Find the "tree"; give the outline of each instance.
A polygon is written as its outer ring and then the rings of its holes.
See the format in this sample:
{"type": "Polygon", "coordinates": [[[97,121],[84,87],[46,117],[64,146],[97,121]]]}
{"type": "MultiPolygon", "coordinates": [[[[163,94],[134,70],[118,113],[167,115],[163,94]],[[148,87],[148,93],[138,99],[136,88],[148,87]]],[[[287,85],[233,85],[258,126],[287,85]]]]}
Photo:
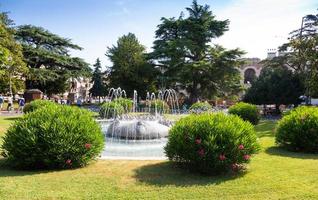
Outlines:
{"type": "Polygon", "coordinates": [[[29,75],[26,80],[26,85],[28,89],[37,88],[43,91],[49,95],[58,93],[62,93],[69,87],[68,81],[70,78],[74,78],[82,76],[90,76],[91,71],[87,63],[83,59],[75,57],[71,57],[69,53],[70,49],[77,50],[83,49],[77,45],[72,43],[70,39],[63,38],[46,30],[43,28],[29,25],[18,26],[15,36],[18,42],[22,45],[24,58],[30,71],[29,75]]]}
{"type": "Polygon", "coordinates": [[[285,105],[292,104],[299,104],[299,97],[303,94],[304,88],[301,78],[299,74],[295,74],[290,70],[286,67],[266,67],[262,70],[260,75],[256,81],[252,83],[252,85],[247,91],[242,101],[259,105],[266,104],[275,104],[278,112],[279,105],[283,104],[285,105]]]}
{"type": "Polygon", "coordinates": [[[147,62],[145,52],[145,47],[141,45],[135,35],[131,33],[128,34],[123,36],[118,39],[117,44],[110,48],[108,48],[106,55],[112,62],[113,64],[108,73],[109,87],[113,87],[115,88],[120,87],[126,91],[128,96],[133,94],[133,90],[137,90],[140,95],[145,96],[147,91],[152,92],[156,90],[156,79],[158,71],[154,67],[152,64],[147,62]]]}
{"type": "Polygon", "coordinates": [[[190,95],[190,99],[193,103],[200,98],[209,98],[215,95],[219,95],[223,93],[234,85],[239,85],[239,79],[237,78],[239,73],[236,67],[240,64],[239,59],[243,52],[238,49],[230,50],[226,50],[219,46],[213,46],[210,44],[213,39],[221,36],[228,28],[229,20],[221,21],[217,20],[210,10],[208,5],[199,5],[197,1],[193,1],[192,6],[187,8],[188,16],[184,17],[183,12],[179,18],[162,18],[162,23],[158,25],[156,33],[156,39],[154,42],[154,51],[150,54],[151,58],[157,62],[161,70],[163,76],[167,77],[166,82],[162,84],[163,86],[186,89],[190,95]]]}
{"type": "Polygon", "coordinates": [[[28,71],[25,64],[23,60],[22,47],[15,41],[14,36],[15,30],[11,27],[13,24],[12,20],[9,19],[6,13],[0,13],[0,93],[15,93],[20,90],[24,88],[24,83],[21,79],[28,71]]]}
{"type": "Polygon", "coordinates": [[[90,90],[90,94],[95,97],[97,97],[106,96],[106,91],[105,85],[103,81],[103,74],[101,70],[101,63],[99,59],[100,58],[97,58],[96,63],[93,65],[95,69],[94,70],[92,78],[93,87],[90,90]]]}
{"type": "Polygon", "coordinates": [[[307,96],[311,96],[318,97],[318,49],[318,14],[314,15],[310,14],[303,17],[302,20],[302,24],[301,28],[291,32],[290,34],[291,36],[289,42],[281,46],[280,49],[281,51],[285,51],[285,55],[280,58],[284,63],[286,65],[295,70],[295,72],[302,76],[306,88],[305,92],[307,96]]]}

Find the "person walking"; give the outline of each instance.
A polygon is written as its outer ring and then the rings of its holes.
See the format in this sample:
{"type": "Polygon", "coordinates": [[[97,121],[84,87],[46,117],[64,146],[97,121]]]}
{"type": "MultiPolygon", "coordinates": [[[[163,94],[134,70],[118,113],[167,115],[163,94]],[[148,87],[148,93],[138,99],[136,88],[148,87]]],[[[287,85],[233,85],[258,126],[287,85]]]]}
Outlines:
{"type": "Polygon", "coordinates": [[[17,112],[18,114],[19,112],[23,113],[23,109],[25,105],[25,100],[22,96],[20,99],[19,97],[18,103],[18,107],[19,105],[17,112]]]}
{"type": "Polygon", "coordinates": [[[10,112],[13,110],[13,97],[11,96],[8,97],[8,102],[7,111],[10,112]]]}
{"type": "Polygon", "coordinates": [[[3,98],[2,94],[0,94],[0,112],[1,112],[3,107],[4,101],[4,96],[3,98]]]}

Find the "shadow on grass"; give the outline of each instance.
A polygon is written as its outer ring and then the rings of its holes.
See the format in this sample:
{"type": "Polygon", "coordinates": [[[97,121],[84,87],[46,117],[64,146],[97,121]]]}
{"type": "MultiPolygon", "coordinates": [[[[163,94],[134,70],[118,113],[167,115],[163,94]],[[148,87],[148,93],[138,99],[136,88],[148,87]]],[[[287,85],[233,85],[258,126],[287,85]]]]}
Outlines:
{"type": "Polygon", "coordinates": [[[312,154],[299,152],[295,152],[289,151],[280,147],[276,146],[272,146],[274,147],[267,148],[265,151],[267,154],[272,155],[284,157],[288,157],[302,159],[318,159],[318,154],[312,154]]]}
{"type": "Polygon", "coordinates": [[[160,186],[165,186],[170,185],[184,187],[196,185],[217,185],[222,183],[233,179],[238,178],[244,175],[244,173],[242,173],[235,175],[211,176],[207,176],[190,172],[187,170],[179,168],[171,162],[164,162],[143,166],[135,170],[135,178],[139,181],[143,183],[160,186]]]}
{"type": "Polygon", "coordinates": [[[4,120],[13,121],[14,121],[21,118],[22,117],[7,117],[5,118],[4,119],[4,120]]]}
{"type": "Polygon", "coordinates": [[[5,162],[5,158],[1,157],[0,158],[0,178],[3,177],[11,177],[28,176],[40,174],[43,174],[53,172],[63,171],[68,170],[73,170],[71,169],[67,169],[61,170],[63,169],[57,170],[31,170],[15,169],[8,166],[5,162]]]}

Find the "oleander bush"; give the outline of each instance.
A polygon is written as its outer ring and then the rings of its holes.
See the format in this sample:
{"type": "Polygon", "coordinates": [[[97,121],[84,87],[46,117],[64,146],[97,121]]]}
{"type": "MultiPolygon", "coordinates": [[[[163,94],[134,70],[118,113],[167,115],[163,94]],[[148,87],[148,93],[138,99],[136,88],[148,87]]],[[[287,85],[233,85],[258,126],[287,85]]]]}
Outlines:
{"type": "Polygon", "coordinates": [[[125,98],[117,98],[119,99],[115,99],[113,102],[120,104],[122,106],[123,106],[125,113],[128,113],[132,111],[133,105],[133,101],[131,99],[125,98]]]}
{"type": "Polygon", "coordinates": [[[245,168],[245,164],[249,162],[252,155],[256,153],[259,149],[259,145],[257,141],[257,137],[253,125],[247,121],[243,121],[240,117],[233,115],[228,115],[221,113],[205,113],[198,115],[191,115],[181,119],[169,130],[168,142],[165,148],[165,153],[170,160],[193,171],[202,173],[215,175],[233,171],[237,172],[242,170],[245,168]]]}
{"type": "Polygon", "coordinates": [[[170,109],[169,105],[164,101],[162,100],[154,100],[150,101],[150,111],[151,113],[155,113],[157,110],[157,113],[169,113],[170,109]]]}
{"type": "Polygon", "coordinates": [[[2,155],[7,158],[6,160],[9,165],[15,168],[28,169],[53,169],[74,168],[84,166],[97,157],[101,152],[104,146],[104,138],[99,125],[93,118],[91,112],[84,109],[73,107],[57,105],[49,105],[27,114],[18,120],[7,130],[2,147],[2,155]]]}
{"type": "Polygon", "coordinates": [[[106,102],[102,104],[100,108],[99,115],[101,118],[105,118],[109,119],[111,118],[115,118],[119,116],[120,116],[125,113],[125,109],[124,108],[121,104],[114,102],[106,102]]]}
{"type": "Polygon", "coordinates": [[[259,123],[260,117],[259,111],[256,105],[240,102],[230,107],[228,112],[231,114],[237,115],[240,117],[244,120],[248,121],[255,125],[259,123]]]}
{"type": "Polygon", "coordinates": [[[196,114],[209,111],[213,108],[212,107],[208,102],[199,102],[192,104],[190,108],[189,109],[190,113],[198,113],[196,114]]]}
{"type": "Polygon", "coordinates": [[[23,112],[26,113],[32,112],[38,109],[46,106],[55,105],[55,103],[51,101],[47,100],[35,100],[31,102],[26,104],[24,108],[23,107],[23,112]]]}
{"type": "Polygon", "coordinates": [[[312,107],[302,106],[291,110],[289,114],[284,116],[278,123],[276,131],[276,143],[281,146],[289,150],[294,151],[299,151],[311,153],[318,153],[318,107],[312,107]]]}

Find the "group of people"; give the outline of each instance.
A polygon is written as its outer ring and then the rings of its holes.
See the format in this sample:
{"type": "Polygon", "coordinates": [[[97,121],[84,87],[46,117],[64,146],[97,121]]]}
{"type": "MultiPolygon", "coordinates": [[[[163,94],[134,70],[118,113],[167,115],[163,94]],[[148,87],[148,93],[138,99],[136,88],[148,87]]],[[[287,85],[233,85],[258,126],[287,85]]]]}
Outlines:
{"type": "MultiPolygon", "coordinates": [[[[5,98],[1,93],[0,96],[0,110],[1,112],[4,108],[3,109],[5,102],[5,100],[7,101],[7,105],[6,109],[9,113],[10,112],[14,111],[14,100],[13,96],[9,96],[5,99],[5,98]]],[[[18,113],[21,112],[22,114],[23,110],[23,109],[25,105],[25,99],[23,97],[19,97],[17,102],[18,104],[18,108],[16,112],[18,113]]]]}

